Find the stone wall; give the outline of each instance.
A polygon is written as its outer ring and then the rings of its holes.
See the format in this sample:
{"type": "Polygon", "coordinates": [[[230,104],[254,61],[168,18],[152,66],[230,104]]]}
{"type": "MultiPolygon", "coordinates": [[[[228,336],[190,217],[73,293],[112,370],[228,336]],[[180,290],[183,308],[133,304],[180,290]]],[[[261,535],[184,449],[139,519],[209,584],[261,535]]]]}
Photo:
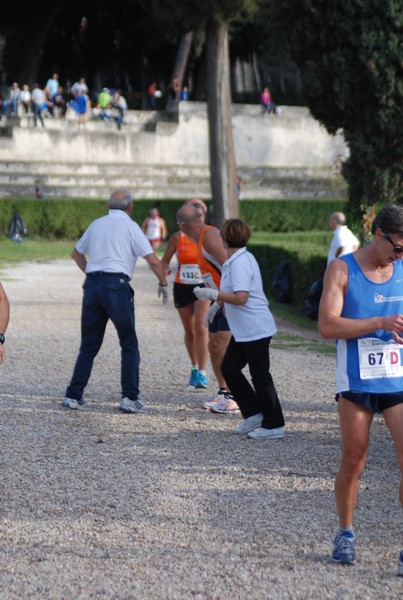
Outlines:
{"type": "MultiPolygon", "coordinates": [[[[15,184],[14,189],[18,189],[18,176],[13,174],[24,170],[24,163],[28,163],[32,173],[32,165],[38,164],[38,173],[49,171],[52,163],[78,165],[81,171],[85,171],[85,165],[102,165],[153,166],[167,174],[172,167],[202,168],[208,180],[209,155],[208,148],[208,127],[206,105],[202,103],[180,103],[179,122],[167,121],[165,113],[128,111],[122,130],[118,131],[114,122],[89,121],[84,125],[79,125],[73,114],[64,120],[50,118],[45,120],[45,127],[34,127],[31,119],[25,117],[12,122],[3,118],[0,125],[0,166],[3,173],[7,172],[15,184]],[[13,168],[19,162],[19,169],[13,168]]],[[[271,197],[270,190],[260,189],[263,180],[265,186],[280,173],[283,178],[314,179],[333,184],[330,186],[342,193],[344,186],[334,166],[337,156],[346,156],[346,147],[342,135],[330,136],[310,115],[306,108],[292,107],[280,107],[280,115],[261,114],[259,105],[233,105],[233,125],[236,159],[238,170],[247,179],[246,196],[271,197]]],[[[0,194],[7,194],[7,176],[0,183],[0,194]]],[[[162,197],[157,180],[154,185],[157,197],[162,197]]],[[[281,196],[281,185],[274,188],[279,191],[281,196]]],[[[165,194],[173,197],[166,188],[165,194]]]]}

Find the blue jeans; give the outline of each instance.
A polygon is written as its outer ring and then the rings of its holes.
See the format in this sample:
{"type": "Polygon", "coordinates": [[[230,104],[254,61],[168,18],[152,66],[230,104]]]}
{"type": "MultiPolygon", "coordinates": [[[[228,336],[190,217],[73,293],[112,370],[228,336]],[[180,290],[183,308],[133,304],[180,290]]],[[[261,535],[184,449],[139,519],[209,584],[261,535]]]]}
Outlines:
{"type": "Polygon", "coordinates": [[[91,374],[94,359],[101,347],[103,340],[106,326],[109,319],[113,322],[118,334],[121,351],[121,380],[122,396],[134,400],[138,399],[139,389],[139,370],[140,358],[135,328],[134,307],[134,292],[130,285],[128,276],[120,273],[107,273],[102,271],[88,274],[83,286],[84,291],[82,308],[81,327],[81,344],[71,381],[66,391],[66,396],[80,401],[91,374]]]}
{"type": "Polygon", "coordinates": [[[247,342],[236,342],[232,336],[222,362],[221,369],[223,376],[241,411],[242,415],[245,419],[261,412],[263,416],[262,427],[269,429],[284,427],[284,419],[281,407],[270,371],[269,348],[271,337],[247,342]],[[249,382],[241,371],[248,364],[253,386],[249,382]]]}

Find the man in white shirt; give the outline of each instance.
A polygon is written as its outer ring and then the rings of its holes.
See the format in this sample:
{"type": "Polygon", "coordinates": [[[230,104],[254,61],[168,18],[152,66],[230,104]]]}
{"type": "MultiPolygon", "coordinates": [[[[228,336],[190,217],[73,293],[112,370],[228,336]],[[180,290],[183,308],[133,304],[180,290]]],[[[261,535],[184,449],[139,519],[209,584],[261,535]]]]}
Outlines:
{"type": "Polygon", "coordinates": [[[347,226],[345,224],[346,218],[343,212],[334,212],[331,216],[329,222],[329,226],[334,232],[328,255],[327,266],[333,260],[343,255],[348,254],[358,249],[360,242],[347,226]]]}
{"type": "Polygon", "coordinates": [[[93,221],[77,243],[71,255],[79,268],[87,275],[83,286],[84,291],[81,322],[81,343],[72,378],[62,404],[65,408],[78,409],[84,404],[83,393],[90,377],[94,359],[101,347],[108,319],[112,321],[117,331],[121,348],[121,374],[122,398],[119,409],[127,413],[144,413],[150,411],[139,398],[139,366],[140,358],[135,328],[134,307],[134,291],[129,284],[139,255],[145,259],[158,279],[158,297],[162,296],[165,305],[168,298],[166,278],[159,259],[153,251],[149,242],[137,223],[131,219],[132,201],[130,193],[123,189],[117,189],[111,195],[109,201],[109,214],[93,221]]]}

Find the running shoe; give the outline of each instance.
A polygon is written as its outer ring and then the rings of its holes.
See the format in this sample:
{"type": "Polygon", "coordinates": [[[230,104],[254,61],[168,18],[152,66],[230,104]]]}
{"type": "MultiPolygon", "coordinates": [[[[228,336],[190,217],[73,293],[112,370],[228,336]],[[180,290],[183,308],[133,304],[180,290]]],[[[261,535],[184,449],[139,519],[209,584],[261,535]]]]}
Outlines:
{"type": "Polygon", "coordinates": [[[284,427],[280,427],[271,429],[260,427],[258,427],[248,433],[248,437],[255,439],[281,439],[285,436],[284,427]]]}
{"type": "Polygon", "coordinates": [[[354,563],[355,559],[355,536],[353,531],[345,531],[343,532],[339,531],[336,535],[334,541],[334,547],[332,557],[332,561],[342,564],[350,564],[354,563]]]}
{"type": "Polygon", "coordinates": [[[126,413],[149,413],[150,411],[149,407],[147,406],[138,398],[135,400],[131,400],[126,397],[123,397],[120,404],[119,409],[126,413]]]}
{"type": "Polygon", "coordinates": [[[221,401],[216,404],[210,408],[211,412],[219,414],[232,414],[239,413],[239,408],[233,397],[231,393],[226,393],[221,401]]]}
{"type": "Polygon", "coordinates": [[[210,409],[219,403],[220,403],[228,392],[219,390],[210,400],[204,401],[201,405],[202,408],[206,410],[212,410],[210,409]]]}
{"type": "Polygon", "coordinates": [[[207,389],[207,378],[205,374],[200,371],[198,371],[196,385],[195,383],[195,388],[198,389],[207,389]]]}
{"type": "Polygon", "coordinates": [[[83,400],[78,401],[78,400],[65,397],[62,401],[62,406],[63,406],[70,409],[77,410],[83,408],[85,401],[83,400]]]}
{"type": "Polygon", "coordinates": [[[239,434],[248,433],[256,429],[261,426],[263,415],[262,413],[258,413],[245,419],[240,425],[235,428],[234,432],[239,434]]]}
{"type": "Polygon", "coordinates": [[[192,368],[191,371],[189,382],[189,386],[193,387],[197,387],[198,378],[199,372],[197,368],[192,368]]]}
{"type": "Polygon", "coordinates": [[[399,577],[403,577],[403,549],[400,553],[400,555],[398,567],[398,575],[399,577]]]}

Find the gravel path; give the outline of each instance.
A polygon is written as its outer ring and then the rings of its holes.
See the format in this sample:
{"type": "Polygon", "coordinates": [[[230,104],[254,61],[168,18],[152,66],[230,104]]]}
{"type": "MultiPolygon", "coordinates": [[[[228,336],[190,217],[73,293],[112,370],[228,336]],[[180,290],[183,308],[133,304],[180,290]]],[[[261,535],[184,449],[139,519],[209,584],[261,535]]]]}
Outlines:
{"type": "Polygon", "coordinates": [[[328,564],[336,520],[332,488],[339,455],[339,436],[334,395],[334,356],[296,349],[272,350],[272,370],[286,417],[286,438],[274,441],[255,441],[232,433],[240,417],[214,415],[197,407],[215,391],[212,382],[207,393],[187,389],[188,363],[182,340],[182,328],[172,303],[163,308],[156,296],[156,280],[142,259],[135,270],[136,318],[142,358],[141,371],[142,397],[152,409],[151,415],[126,415],[119,413],[119,349],[114,329],[109,327],[87,390],[88,407],[80,412],[64,410],[60,404],[78,349],[82,275],[71,261],[20,264],[3,272],[2,279],[11,303],[11,320],[7,335],[7,360],[1,367],[0,459],[1,463],[0,599],[74,599],[278,599],[337,598],[378,599],[403,597],[403,581],[396,577],[398,554],[402,546],[402,522],[397,495],[399,473],[391,438],[380,417],[374,421],[367,467],[362,480],[356,519],[358,562],[353,568],[328,564]]]}

